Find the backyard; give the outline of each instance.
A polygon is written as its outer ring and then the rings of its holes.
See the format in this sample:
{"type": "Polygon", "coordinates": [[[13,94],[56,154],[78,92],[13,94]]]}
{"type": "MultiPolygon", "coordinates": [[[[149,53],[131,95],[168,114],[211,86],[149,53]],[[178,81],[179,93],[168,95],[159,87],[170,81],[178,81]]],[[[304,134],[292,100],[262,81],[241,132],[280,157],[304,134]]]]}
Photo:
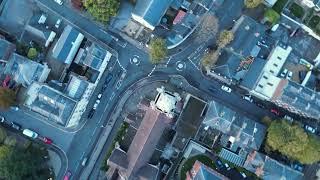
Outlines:
{"type": "Polygon", "coordinates": [[[310,20],[308,24],[310,28],[315,29],[317,28],[317,26],[320,22],[320,17],[316,15],[314,16],[310,19],[310,20]]]}
{"type": "Polygon", "coordinates": [[[296,3],[292,3],[290,7],[289,8],[290,12],[296,17],[298,18],[302,18],[303,17],[305,13],[303,8],[297,4],[296,3]]]}
{"type": "Polygon", "coordinates": [[[278,0],[272,8],[274,10],[278,13],[280,14],[282,11],[284,7],[288,1],[289,0],[278,0]]]}

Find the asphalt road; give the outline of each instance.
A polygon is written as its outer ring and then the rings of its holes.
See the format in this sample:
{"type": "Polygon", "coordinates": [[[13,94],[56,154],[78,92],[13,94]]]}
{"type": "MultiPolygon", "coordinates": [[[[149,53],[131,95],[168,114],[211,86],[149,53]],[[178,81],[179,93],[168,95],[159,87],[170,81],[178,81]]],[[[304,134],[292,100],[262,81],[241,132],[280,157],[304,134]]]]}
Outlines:
{"type": "MultiPolygon", "coordinates": [[[[242,99],[241,95],[237,92],[227,93],[221,90],[221,83],[207,78],[202,75],[199,66],[199,60],[213,37],[208,38],[207,42],[196,44],[191,43],[197,39],[191,39],[190,45],[182,45],[182,50],[177,53],[171,55],[166,59],[164,64],[156,66],[150,64],[149,55],[140,49],[129,43],[125,46],[120,46],[109,33],[101,29],[98,25],[82,16],[75,11],[64,6],[60,6],[52,0],[36,0],[40,6],[47,11],[53,12],[57,15],[62,17],[67,22],[73,25],[89,39],[104,46],[108,45],[115,50],[118,58],[112,71],[104,73],[101,81],[98,85],[95,96],[99,93],[105,78],[110,73],[114,76],[103,96],[101,102],[92,118],[87,120],[77,131],[70,131],[63,129],[59,129],[47,123],[37,116],[31,116],[22,112],[8,112],[4,113],[7,119],[18,122],[27,128],[30,128],[53,139],[58,148],[66,154],[68,163],[66,168],[62,174],[68,170],[73,173],[73,177],[77,177],[82,170],[81,163],[84,157],[89,157],[101,131],[101,126],[107,124],[110,117],[110,113],[118,102],[121,95],[129,87],[140,79],[151,76],[165,77],[169,75],[181,75],[192,85],[197,88],[202,92],[206,93],[213,99],[232,107],[234,110],[239,111],[255,119],[260,119],[265,115],[273,116],[269,111],[260,108],[251,103],[242,99]],[[123,80],[120,86],[116,87],[117,82],[122,72],[126,72],[127,76],[123,80]],[[137,58],[137,62],[133,62],[133,58],[137,58]],[[182,65],[181,69],[179,65],[182,65]],[[214,91],[209,89],[215,89],[214,91]]],[[[221,20],[220,24],[221,30],[233,25],[233,19],[237,19],[241,12],[241,6],[242,1],[226,0],[222,6],[223,10],[219,8],[216,13],[221,20]]],[[[104,152],[110,144],[116,131],[113,131],[105,145],[104,152]]],[[[95,100],[93,97],[89,104],[89,108],[93,106],[95,100]]],[[[102,155],[97,162],[97,170],[103,157],[102,155]]],[[[91,176],[96,177],[98,171],[94,171],[91,176]]],[[[119,126],[120,122],[117,122],[114,130],[119,126]]],[[[83,118],[86,119],[86,113],[83,118]]],[[[61,179],[60,175],[57,179],[61,179]]]]}

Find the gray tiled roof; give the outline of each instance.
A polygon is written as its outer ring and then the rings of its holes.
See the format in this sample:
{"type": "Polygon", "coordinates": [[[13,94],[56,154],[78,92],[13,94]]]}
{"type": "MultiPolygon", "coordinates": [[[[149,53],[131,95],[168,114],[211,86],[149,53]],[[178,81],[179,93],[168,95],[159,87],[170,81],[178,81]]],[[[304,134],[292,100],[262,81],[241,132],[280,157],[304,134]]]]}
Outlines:
{"type": "Polygon", "coordinates": [[[165,13],[171,4],[173,0],[137,0],[133,14],[134,14],[141,17],[146,21],[153,26],[157,26],[160,22],[162,17],[165,13]]]}
{"type": "Polygon", "coordinates": [[[291,81],[290,82],[289,80],[287,85],[283,90],[282,95],[276,99],[275,100],[277,101],[281,101],[281,103],[285,104],[293,109],[297,110],[299,112],[303,113],[308,116],[313,118],[320,119],[320,94],[306,87],[301,86],[301,85],[291,81]]]}
{"type": "Polygon", "coordinates": [[[266,131],[266,127],[261,124],[256,122],[253,120],[246,117],[241,114],[234,111],[229,108],[214,101],[210,102],[206,117],[203,122],[207,126],[209,126],[222,132],[228,136],[227,140],[229,136],[235,137],[235,141],[233,145],[238,147],[245,148],[249,147],[258,150],[260,147],[264,138],[266,131]]]}
{"type": "Polygon", "coordinates": [[[11,54],[14,50],[15,49],[15,45],[8,41],[4,39],[1,39],[0,37],[0,59],[3,60],[7,60],[11,54]]]}
{"type": "Polygon", "coordinates": [[[240,84],[242,86],[243,86],[248,89],[253,89],[265,64],[266,62],[265,60],[258,58],[256,58],[253,62],[250,67],[240,84]]]}

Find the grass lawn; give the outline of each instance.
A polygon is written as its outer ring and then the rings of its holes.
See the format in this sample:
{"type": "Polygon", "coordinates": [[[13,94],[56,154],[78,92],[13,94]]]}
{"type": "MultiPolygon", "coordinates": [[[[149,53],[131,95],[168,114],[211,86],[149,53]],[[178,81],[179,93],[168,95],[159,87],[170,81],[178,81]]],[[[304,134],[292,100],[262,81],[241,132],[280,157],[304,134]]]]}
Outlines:
{"type": "Polygon", "coordinates": [[[193,166],[195,161],[197,160],[204,164],[205,165],[213,169],[217,168],[216,167],[215,164],[216,163],[207,156],[203,155],[197,155],[195,156],[194,156],[186,160],[182,166],[181,170],[180,175],[181,180],[185,180],[186,179],[186,175],[187,171],[189,171],[193,166]]]}
{"type": "Polygon", "coordinates": [[[288,1],[289,0],[278,0],[272,8],[274,10],[279,14],[281,13],[284,7],[288,1]]]}
{"type": "Polygon", "coordinates": [[[292,14],[296,17],[298,18],[302,18],[304,14],[304,9],[302,7],[295,3],[293,3],[290,7],[289,9],[292,14]]]}
{"type": "Polygon", "coordinates": [[[111,146],[107,152],[107,153],[103,161],[103,163],[101,167],[101,170],[103,170],[107,171],[109,167],[107,164],[107,161],[111,155],[111,154],[115,147],[116,143],[117,142],[121,143],[122,138],[125,134],[127,129],[129,126],[129,124],[125,122],[124,122],[119,129],[114,140],[113,141],[111,146]]]}
{"type": "Polygon", "coordinates": [[[309,24],[310,28],[315,29],[320,22],[320,17],[318,16],[313,16],[310,20],[308,24],[309,24]]]}
{"type": "Polygon", "coordinates": [[[265,13],[264,15],[267,20],[272,23],[272,25],[276,24],[278,21],[280,17],[280,16],[276,11],[272,9],[268,9],[265,13]]]}

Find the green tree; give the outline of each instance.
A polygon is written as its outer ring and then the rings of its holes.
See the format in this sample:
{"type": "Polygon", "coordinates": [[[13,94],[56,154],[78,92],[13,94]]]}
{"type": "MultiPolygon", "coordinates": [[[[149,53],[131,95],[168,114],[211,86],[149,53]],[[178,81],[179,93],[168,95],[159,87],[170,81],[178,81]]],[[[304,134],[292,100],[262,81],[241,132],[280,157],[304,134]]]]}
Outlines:
{"type": "Polygon", "coordinates": [[[224,30],[220,33],[218,40],[218,45],[220,49],[225,47],[226,46],[232,41],[233,41],[234,37],[234,35],[232,31],[224,30]]]}
{"type": "Polygon", "coordinates": [[[107,23],[111,17],[115,16],[116,15],[119,8],[120,2],[120,0],[83,0],[83,2],[84,6],[87,10],[96,20],[101,22],[103,23],[107,23]]]}
{"type": "Polygon", "coordinates": [[[0,129],[0,144],[2,144],[6,138],[7,136],[6,132],[1,126],[0,129]]]}
{"type": "Polygon", "coordinates": [[[163,60],[167,55],[167,48],[165,40],[161,38],[154,38],[156,39],[152,39],[150,43],[150,55],[151,61],[154,65],[155,64],[162,62],[163,60]]]}
{"type": "Polygon", "coordinates": [[[28,51],[27,56],[29,59],[33,59],[37,57],[38,53],[36,49],[37,48],[30,48],[28,51]]]}
{"type": "Polygon", "coordinates": [[[206,14],[201,17],[199,25],[197,29],[196,28],[196,33],[197,37],[196,40],[197,42],[201,42],[206,41],[212,37],[216,36],[217,32],[218,32],[219,24],[218,19],[213,14],[207,13],[209,14],[206,14]]]}
{"type": "Polygon", "coordinates": [[[319,149],[320,145],[320,141],[313,136],[307,134],[302,128],[297,125],[291,125],[286,121],[283,120],[279,121],[273,121],[270,125],[268,129],[267,140],[266,142],[267,146],[266,150],[277,151],[286,156],[292,160],[296,160],[304,164],[311,164],[316,162],[320,160],[320,151],[319,149]]]}
{"type": "Polygon", "coordinates": [[[0,108],[5,109],[7,109],[8,108],[14,104],[15,104],[16,100],[16,96],[15,92],[10,89],[6,88],[0,87],[0,108]]]}
{"type": "Polygon", "coordinates": [[[254,8],[258,6],[262,3],[262,0],[246,0],[244,1],[246,8],[254,8]]]}

